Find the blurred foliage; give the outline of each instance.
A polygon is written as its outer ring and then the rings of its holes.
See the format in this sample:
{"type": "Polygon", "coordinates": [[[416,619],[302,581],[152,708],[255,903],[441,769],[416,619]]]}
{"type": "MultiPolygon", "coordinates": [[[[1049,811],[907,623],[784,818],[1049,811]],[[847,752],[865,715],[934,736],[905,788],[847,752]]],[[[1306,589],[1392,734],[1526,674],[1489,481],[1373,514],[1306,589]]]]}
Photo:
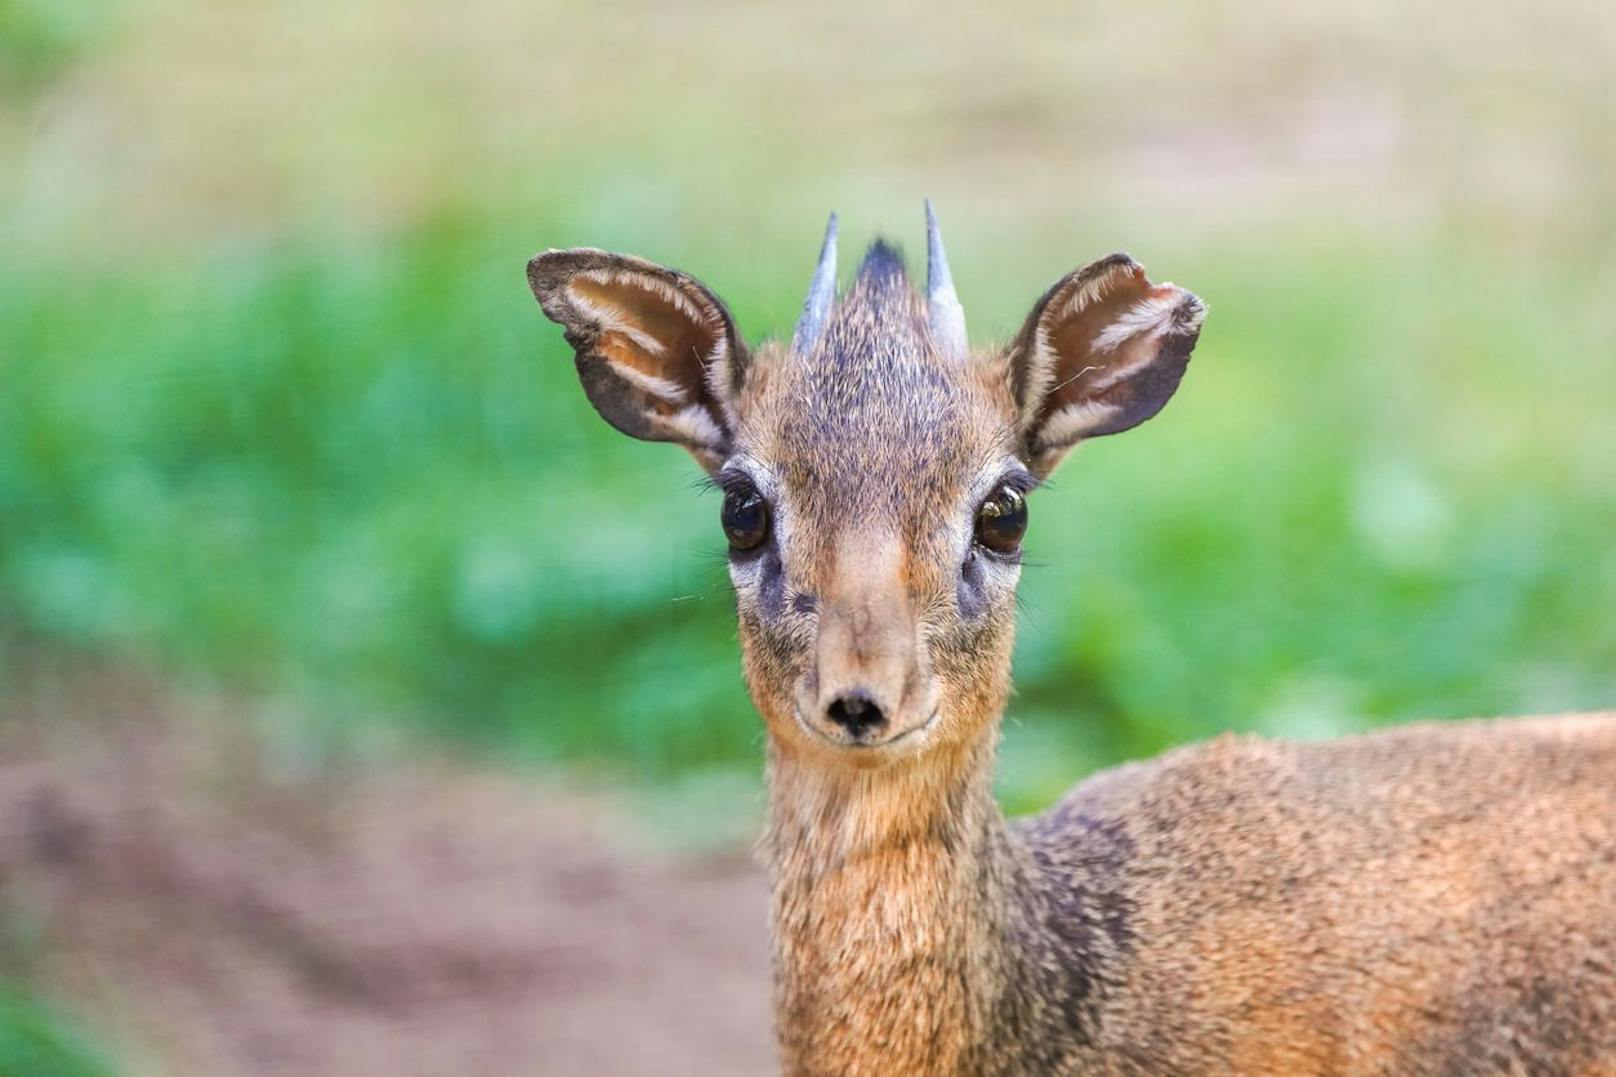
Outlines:
{"type": "MultiPolygon", "coordinates": [[[[714,502],[682,453],[621,438],[588,410],[560,335],[534,308],[508,228],[465,217],[342,251],[296,242],[159,271],[7,272],[0,287],[0,596],[14,621],[68,644],[130,651],[164,667],[273,693],[295,692],[317,714],[406,716],[505,753],[624,764],[643,777],[756,761],[758,730],[742,691],[714,502]]],[[[1038,803],[1067,785],[1077,769],[1235,727],[1325,735],[1383,719],[1597,705],[1616,693],[1615,463],[1607,415],[1616,331],[1599,282],[1547,266],[1494,268],[1456,242],[1390,249],[1318,238],[1298,257],[1182,251],[1172,274],[1210,298],[1214,313],[1179,400],[1142,431],[1085,447],[1036,499],[1007,769],[1014,804],[1038,803]]],[[[740,265],[704,273],[752,328],[800,287],[800,266],[740,265]]],[[[685,265],[715,264],[697,246],[685,265]]]]}
{"type": "Polygon", "coordinates": [[[110,1077],[115,1071],[100,1052],[87,1041],[82,1030],[29,993],[0,982],[0,1077],[110,1077]]]}
{"type": "Polygon", "coordinates": [[[714,501],[680,452],[621,439],[582,400],[564,343],[527,295],[521,265],[536,247],[586,244],[626,249],[697,273],[727,299],[753,339],[790,325],[826,210],[841,208],[849,248],[880,226],[913,241],[922,194],[938,198],[975,335],[1005,335],[1057,274],[1120,246],[1209,299],[1213,314],[1179,399],[1143,430],[1082,448],[1035,502],[1003,786],[1012,808],[1043,804],[1087,768],[1231,728],[1321,736],[1387,720],[1603,705],[1616,701],[1616,400],[1611,98],[1616,82],[1606,48],[1609,10],[1570,0],[1518,18],[1453,3],[1308,6],[1218,3],[1092,12],[1040,2],[1036,18],[932,0],[850,11],[770,1],[751,5],[314,3],[142,3],[103,53],[112,4],[4,0],[3,55],[50,84],[0,117],[0,621],[65,646],[114,652],[263,701],[262,725],[313,714],[305,744],[412,727],[520,758],[604,764],[638,780],[757,769],[759,730],[742,689],[714,501]]]}

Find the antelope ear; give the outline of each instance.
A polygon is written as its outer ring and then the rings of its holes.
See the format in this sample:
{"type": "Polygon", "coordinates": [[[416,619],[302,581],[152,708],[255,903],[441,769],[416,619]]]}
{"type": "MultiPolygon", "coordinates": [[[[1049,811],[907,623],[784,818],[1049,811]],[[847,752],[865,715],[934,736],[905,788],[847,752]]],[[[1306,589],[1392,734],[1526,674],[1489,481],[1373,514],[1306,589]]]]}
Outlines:
{"type": "Polygon", "coordinates": [[[1038,301],[1010,352],[1010,376],[1019,414],[1021,445],[1025,461],[1038,475],[1047,475],[1079,440],[1124,431],[1154,416],[1173,394],[1184,374],[1207,308],[1197,296],[1170,283],[1151,285],[1142,266],[1125,254],[1114,254],[1062,278],[1038,301]]]}
{"type": "Polygon", "coordinates": [[[676,442],[684,447],[711,473],[727,456],[737,421],[733,408],[749,362],[749,354],[721,300],[693,277],[637,258],[591,249],[550,250],[534,257],[527,267],[528,281],[544,313],[564,328],[585,393],[600,415],[621,432],[643,440],[676,442]]]}

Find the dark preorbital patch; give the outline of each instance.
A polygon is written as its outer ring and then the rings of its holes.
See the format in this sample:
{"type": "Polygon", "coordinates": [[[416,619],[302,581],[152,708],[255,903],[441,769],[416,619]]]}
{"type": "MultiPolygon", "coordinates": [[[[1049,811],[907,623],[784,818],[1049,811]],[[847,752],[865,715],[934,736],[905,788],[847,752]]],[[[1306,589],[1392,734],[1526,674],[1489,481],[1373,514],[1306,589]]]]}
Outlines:
{"type": "Polygon", "coordinates": [[[778,619],[785,607],[786,582],[781,556],[775,543],[771,541],[764,552],[759,566],[760,576],[757,599],[760,614],[765,620],[773,621],[778,619]]]}

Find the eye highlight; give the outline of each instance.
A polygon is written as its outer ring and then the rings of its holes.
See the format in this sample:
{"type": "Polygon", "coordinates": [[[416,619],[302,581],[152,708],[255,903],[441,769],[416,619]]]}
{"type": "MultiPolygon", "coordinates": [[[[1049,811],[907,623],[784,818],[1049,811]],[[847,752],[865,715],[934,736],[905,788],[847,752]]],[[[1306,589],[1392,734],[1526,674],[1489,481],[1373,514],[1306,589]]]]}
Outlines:
{"type": "Polygon", "coordinates": [[[1025,496],[1011,485],[1001,485],[982,503],[977,512],[974,530],[975,542],[996,553],[1011,554],[1018,550],[1028,523],[1028,516],[1025,496]]]}
{"type": "Polygon", "coordinates": [[[727,490],[721,511],[721,524],[732,550],[740,552],[754,550],[768,538],[770,519],[767,502],[755,488],[746,487],[727,490]]]}

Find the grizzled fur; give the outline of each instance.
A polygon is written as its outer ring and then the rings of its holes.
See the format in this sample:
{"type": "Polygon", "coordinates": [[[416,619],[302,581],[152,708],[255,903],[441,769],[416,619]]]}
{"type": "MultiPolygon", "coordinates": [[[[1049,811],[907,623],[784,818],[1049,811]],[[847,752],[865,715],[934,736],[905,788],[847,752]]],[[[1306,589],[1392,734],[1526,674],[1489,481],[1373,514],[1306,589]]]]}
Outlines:
{"type": "Polygon", "coordinates": [[[772,877],[778,1032],[786,1070],[801,1074],[1616,1073],[1616,715],[1426,725],[1312,746],[1231,736],[1092,777],[1046,814],[1010,824],[991,796],[995,746],[1008,692],[1018,558],[972,542],[972,519],[984,498],[1004,485],[1030,491],[1078,441],[1124,430],[1155,415],[1181,382],[1205,311],[1200,301],[1118,254],[1066,276],[1044,295],[1009,348],[967,358],[942,347],[895,251],[877,243],[820,330],[797,352],[772,344],[750,353],[717,298],[689,276],[601,251],[549,251],[529,264],[529,280],[546,312],[566,328],[589,399],[615,426],[637,437],[682,443],[725,489],[759,492],[772,515],[767,542],[731,554],[746,678],[768,731],[771,820],[763,846],[772,877]],[[825,703],[852,687],[870,690],[886,717],[882,740],[852,742],[825,717],[825,703]]]}

